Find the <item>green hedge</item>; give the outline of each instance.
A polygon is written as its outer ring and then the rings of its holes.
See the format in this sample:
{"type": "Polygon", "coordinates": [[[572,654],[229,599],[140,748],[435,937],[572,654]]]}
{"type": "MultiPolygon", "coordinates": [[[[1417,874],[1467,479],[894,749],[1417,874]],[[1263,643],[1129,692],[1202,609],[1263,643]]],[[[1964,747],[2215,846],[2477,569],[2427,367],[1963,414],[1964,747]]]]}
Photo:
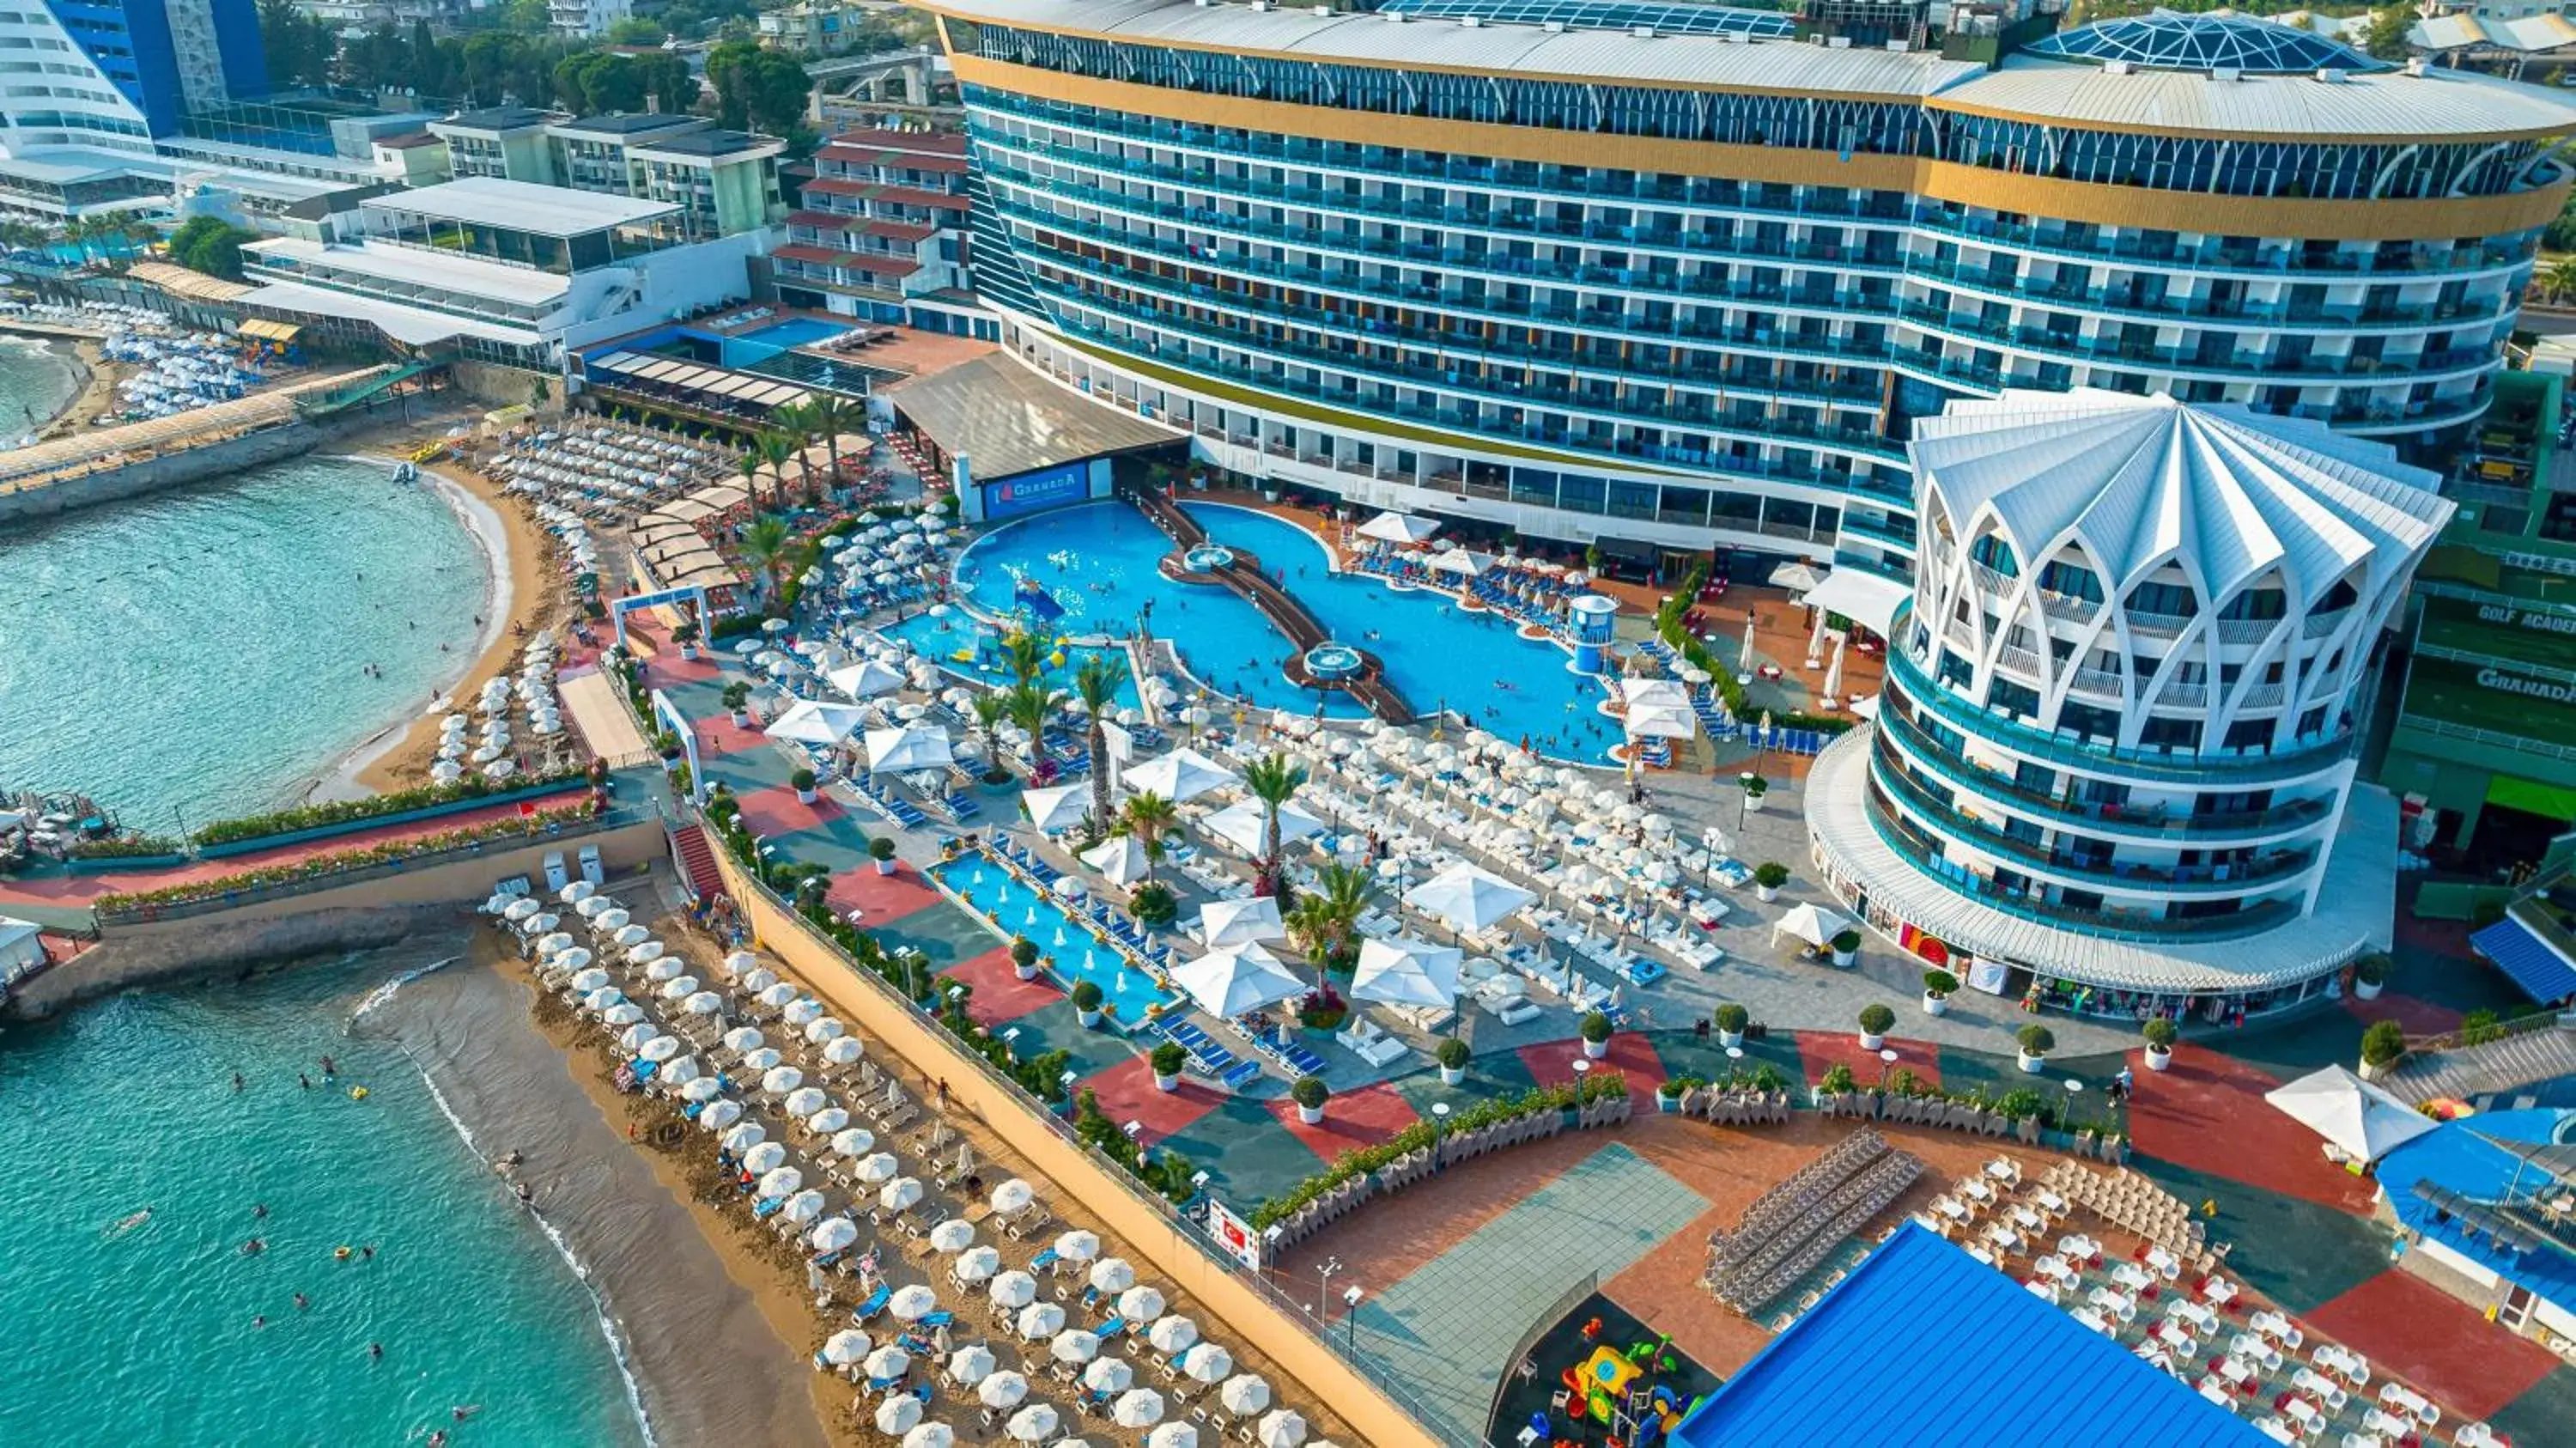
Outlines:
{"type": "Polygon", "coordinates": [[[587,779],[587,770],[573,769],[550,774],[521,776],[497,782],[470,775],[450,785],[425,785],[363,799],[317,803],[251,816],[213,822],[195,831],[194,840],[202,846],[221,845],[349,823],[493,795],[520,792],[552,784],[577,782],[587,779]]]}
{"type": "MultiPolygon", "coordinates": [[[[1731,663],[1721,663],[1681,622],[1705,583],[1710,567],[1704,562],[1695,567],[1678,591],[1669,597],[1657,611],[1654,622],[1658,636],[1688,663],[1707,672],[1731,716],[1745,723],[1756,722],[1758,711],[1750,712],[1746,692],[1731,663]]],[[[1854,727],[1854,720],[1840,714],[1821,714],[1798,711],[1775,711],[1773,720],[1775,727],[1804,729],[1837,735],[1854,727]]]]}
{"type": "Polygon", "coordinates": [[[68,857],[75,860],[140,858],[173,856],[185,853],[185,840],[168,837],[147,835],[96,839],[84,839],[71,846],[68,857]]]}
{"type": "MultiPolygon", "coordinates": [[[[1254,1229],[1267,1228],[1349,1181],[1379,1169],[1415,1151],[1431,1146],[1443,1131],[1437,1122],[1417,1121],[1383,1143],[1343,1153],[1324,1171],[1308,1178],[1284,1194],[1264,1200],[1251,1215],[1254,1229]]],[[[1587,1106],[1628,1092],[1626,1077],[1615,1069],[1587,1072],[1579,1084],[1535,1087],[1517,1097],[1496,1097],[1455,1112],[1445,1130],[1466,1133],[1505,1121],[1587,1106]]]]}

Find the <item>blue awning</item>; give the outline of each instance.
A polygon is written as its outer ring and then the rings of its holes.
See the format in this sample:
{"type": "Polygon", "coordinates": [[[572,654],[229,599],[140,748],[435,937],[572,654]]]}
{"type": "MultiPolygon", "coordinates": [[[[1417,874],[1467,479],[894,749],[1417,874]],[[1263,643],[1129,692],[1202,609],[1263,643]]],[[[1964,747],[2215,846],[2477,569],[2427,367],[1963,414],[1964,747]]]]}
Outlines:
{"type": "Polygon", "coordinates": [[[2474,948],[2510,978],[2535,1002],[2553,1003],[2576,993],[2576,968],[2520,921],[2509,918],[2473,933],[2470,940],[2474,948]]]}

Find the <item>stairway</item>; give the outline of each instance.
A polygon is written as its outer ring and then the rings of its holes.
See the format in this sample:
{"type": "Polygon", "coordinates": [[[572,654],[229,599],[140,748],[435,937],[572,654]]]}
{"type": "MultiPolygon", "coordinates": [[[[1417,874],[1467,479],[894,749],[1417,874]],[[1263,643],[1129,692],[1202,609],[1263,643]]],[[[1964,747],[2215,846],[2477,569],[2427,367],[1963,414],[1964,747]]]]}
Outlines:
{"type": "Polygon", "coordinates": [[[711,842],[707,838],[702,826],[690,823],[679,826],[672,833],[673,849],[692,892],[703,902],[726,894],[711,842]]]}
{"type": "Polygon", "coordinates": [[[2475,1102],[2479,1097],[2509,1093],[2564,1076],[2576,1075],[2576,1030],[2552,1026],[2483,1043],[2409,1054],[2377,1083],[2410,1105],[2442,1097],[2475,1102]]]}

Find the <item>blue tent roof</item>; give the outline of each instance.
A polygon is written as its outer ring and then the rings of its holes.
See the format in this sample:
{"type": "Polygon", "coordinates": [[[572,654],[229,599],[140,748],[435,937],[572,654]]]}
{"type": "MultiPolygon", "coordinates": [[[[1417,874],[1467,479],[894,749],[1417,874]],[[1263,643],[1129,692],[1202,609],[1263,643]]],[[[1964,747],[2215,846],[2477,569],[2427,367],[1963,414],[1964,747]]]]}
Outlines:
{"type": "Polygon", "coordinates": [[[2052,1442],[2111,1448],[2228,1448],[2267,1443],[2251,1425],[2025,1290],[2019,1283],[1909,1220],[1858,1268],[1706,1400],[1672,1435],[1678,1448],[1721,1448],[1772,1443],[1997,1444],[2052,1442]]]}
{"type": "Polygon", "coordinates": [[[2576,992],[2576,971],[2557,952],[2521,922],[2509,918],[2472,933],[2471,945],[2509,977],[2535,1002],[2554,1002],[2576,992]]]}

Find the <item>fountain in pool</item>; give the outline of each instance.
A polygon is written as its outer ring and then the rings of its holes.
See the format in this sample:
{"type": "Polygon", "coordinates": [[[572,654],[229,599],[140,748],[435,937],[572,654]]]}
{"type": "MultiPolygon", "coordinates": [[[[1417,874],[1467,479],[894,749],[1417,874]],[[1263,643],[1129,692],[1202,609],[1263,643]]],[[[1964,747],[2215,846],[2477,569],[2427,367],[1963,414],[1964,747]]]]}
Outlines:
{"type": "Polygon", "coordinates": [[[1068,936],[1067,931],[1060,925],[1054,934],[1052,943],[1060,949],[1068,944],[1068,936]]]}

